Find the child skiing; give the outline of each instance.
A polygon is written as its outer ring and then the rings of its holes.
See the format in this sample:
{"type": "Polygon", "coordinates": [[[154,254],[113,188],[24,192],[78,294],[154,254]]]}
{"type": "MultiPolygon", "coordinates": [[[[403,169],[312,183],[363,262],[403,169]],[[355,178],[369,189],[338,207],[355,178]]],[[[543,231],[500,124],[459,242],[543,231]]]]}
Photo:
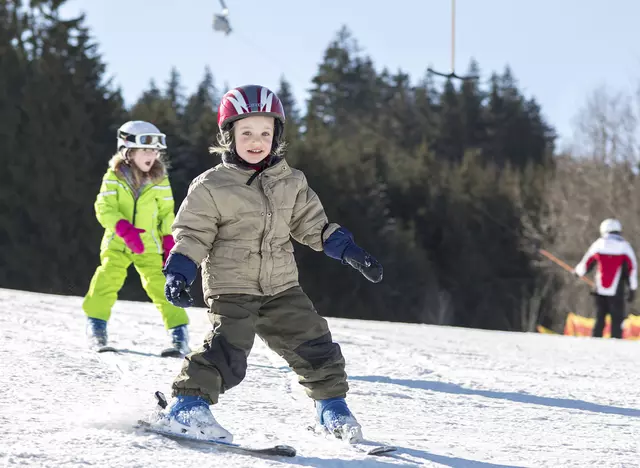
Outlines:
{"type": "Polygon", "coordinates": [[[221,154],[223,162],[195,178],[172,226],[176,242],[164,269],[166,280],[165,294],[170,302],[185,307],[192,304],[189,289],[196,276],[198,265],[202,265],[204,297],[210,307],[210,317],[213,327],[201,348],[186,357],[181,372],[172,384],[173,398],[156,423],[197,436],[231,441],[233,436],[216,421],[208,406],[218,403],[218,395],[236,386],[245,378],[248,357],[256,334],[274,351],[284,358],[297,374],[309,397],[314,400],[318,423],[337,437],[354,442],[362,438],[361,427],[344,400],[348,389],[344,358],[339,345],[333,341],[326,320],[319,315],[298,282],[298,273],[290,237],[356,269],[372,282],[381,282],[383,271],[377,260],[356,245],[350,231],[328,221],[322,205],[301,171],[290,167],[282,155],[284,147],[283,136],[285,117],[282,104],[276,94],[263,86],[249,85],[233,89],[225,94],[219,106],[219,146],[211,150],[221,154]]]}
{"type": "Polygon", "coordinates": [[[105,350],[108,341],[107,324],[118,293],[125,281],[128,268],[132,262],[141,277],[141,282],[146,292],[161,313],[165,327],[170,332],[171,346],[164,351],[162,355],[183,355],[189,353],[187,328],[188,318],[185,310],[169,303],[164,296],[165,279],[162,272],[163,263],[174,244],[170,226],[175,219],[173,197],[165,167],[160,157],[166,146],[165,136],[153,124],[142,121],[129,121],[122,125],[117,131],[117,152],[111,159],[95,203],[96,217],[105,230],[100,249],[101,264],[97,269],[91,281],[89,290],[83,302],[83,309],[87,317],[87,334],[90,347],[97,350],[105,350]]]}
{"type": "Polygon", "coordinates": [[[621,235],[622,227],[620,222],[616,219],[605,219],[600,226],[601,237],[594,242],[587,251],[581,261],[574,269],[576,275],[582,277],[596,265],[598,266],[596,277],[596,288],[594,295],[597,314],[592,336],[597,337],[602,337],[605,324],[606,315],[611,315],[611,338],[622,338],[622,323],[626,315],[625,306],[625,287],[629,287],[626,296],[628,302],[633,302],[637,285],[637,263],[636,256],[631,246],[621,235]]]}

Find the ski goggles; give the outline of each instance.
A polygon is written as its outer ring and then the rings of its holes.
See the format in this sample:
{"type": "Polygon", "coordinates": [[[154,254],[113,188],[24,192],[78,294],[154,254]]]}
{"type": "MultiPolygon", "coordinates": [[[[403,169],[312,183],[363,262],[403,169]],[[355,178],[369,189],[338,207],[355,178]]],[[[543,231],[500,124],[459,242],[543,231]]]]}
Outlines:
{"type": "Polygon", "coordinates": [[[129,147],[164,149],[167,147],[166,142],[166,135],[161,133],[157,134],[131,134],[124,136],[124,140],[133,144],[129,147]]]}

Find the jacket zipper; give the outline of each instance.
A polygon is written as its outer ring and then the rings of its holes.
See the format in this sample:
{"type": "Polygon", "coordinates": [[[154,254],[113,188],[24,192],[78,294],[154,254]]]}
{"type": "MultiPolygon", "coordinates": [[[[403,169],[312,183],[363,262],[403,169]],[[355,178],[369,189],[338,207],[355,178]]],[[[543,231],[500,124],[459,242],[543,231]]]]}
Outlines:
{"type": "MultiPolygon", "coordinates": [[[[259,184],[259,188],[262,196],[265,203],[264,220],[264,230],[261,239],[259,254],[261,258],[260,260],[261,270],[262,273],[262,269],[264,258],[262,250],[265,238],[268,233],[268,223],[269,217],[268,215],[270,207],[269,204],[269,200],[265,192],[262,174],[261,172],[258,176],[259,184]]],[[[265,292],[259,282],[259,289],[261,293],[265,292]]]]}
{"type": "Polygon", "coordinates": [[[132,223],[135,227],[136,212],[137,208],[137,198],[134,198],[133,218],[132,223]]]}
{"type": "MultiPolygon", "coordinates": [[[[135,220],[136,216],[137,206],[138,197],[136,196],[136,192],[135,192],[127,180],[125,179],[124,181],[128,187],[134,200],[133,215],[132,220],[132,224],[135,228],[135,220]]],[[[125,249],[122,251],[126,251],[126,245],[125,243],[125,249]]]]}

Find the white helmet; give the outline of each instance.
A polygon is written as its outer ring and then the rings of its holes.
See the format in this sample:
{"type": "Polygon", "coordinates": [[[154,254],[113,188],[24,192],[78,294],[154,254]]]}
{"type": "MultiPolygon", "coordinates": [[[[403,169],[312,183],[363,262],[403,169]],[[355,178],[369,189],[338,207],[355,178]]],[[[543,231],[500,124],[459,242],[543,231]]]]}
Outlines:
{"type": "Polygon", "coordinates": [[[166,135],[160,132],[156,126],[148,122],[142,121],[128,121],[119,128],[117,132],[117,148],[119,152],[123,148],[148,148],[162,150],[167,149],[166,140],[166,135]]]}
{"type": "Polygon", "coordinates": [[[600,234],[603,236],[609,233],[615,232],[620,233],[622,230],[621,222],[616,219],[609,218],[604,220],[600,225],[600,234]]]}

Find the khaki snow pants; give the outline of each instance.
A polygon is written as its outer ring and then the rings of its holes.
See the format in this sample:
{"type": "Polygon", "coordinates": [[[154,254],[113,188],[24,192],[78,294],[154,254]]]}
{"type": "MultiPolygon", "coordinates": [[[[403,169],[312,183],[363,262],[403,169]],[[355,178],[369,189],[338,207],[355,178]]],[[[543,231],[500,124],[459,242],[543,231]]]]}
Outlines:
{"type": "Polygon", "coordinates": [[[246,377],[247,359],[252,348],[256,334],[274,351],[285,359],[298,376],[299,383],[304,386],[307,394],[314,400],[345,396],[348,390],[345,362],[339,345],[333,342],[326,320],[317,313],[311,301],[300,287],[296,286],[273,296],[260,296],[241,294],[225,294],[216,297],[211,304],[209,316],[213,326],[202,347],[186,357],[181,372],[173,383],[173,395],[200,395],[213,404],[217,403],[219,395],[239,384],[246,377]]]}

